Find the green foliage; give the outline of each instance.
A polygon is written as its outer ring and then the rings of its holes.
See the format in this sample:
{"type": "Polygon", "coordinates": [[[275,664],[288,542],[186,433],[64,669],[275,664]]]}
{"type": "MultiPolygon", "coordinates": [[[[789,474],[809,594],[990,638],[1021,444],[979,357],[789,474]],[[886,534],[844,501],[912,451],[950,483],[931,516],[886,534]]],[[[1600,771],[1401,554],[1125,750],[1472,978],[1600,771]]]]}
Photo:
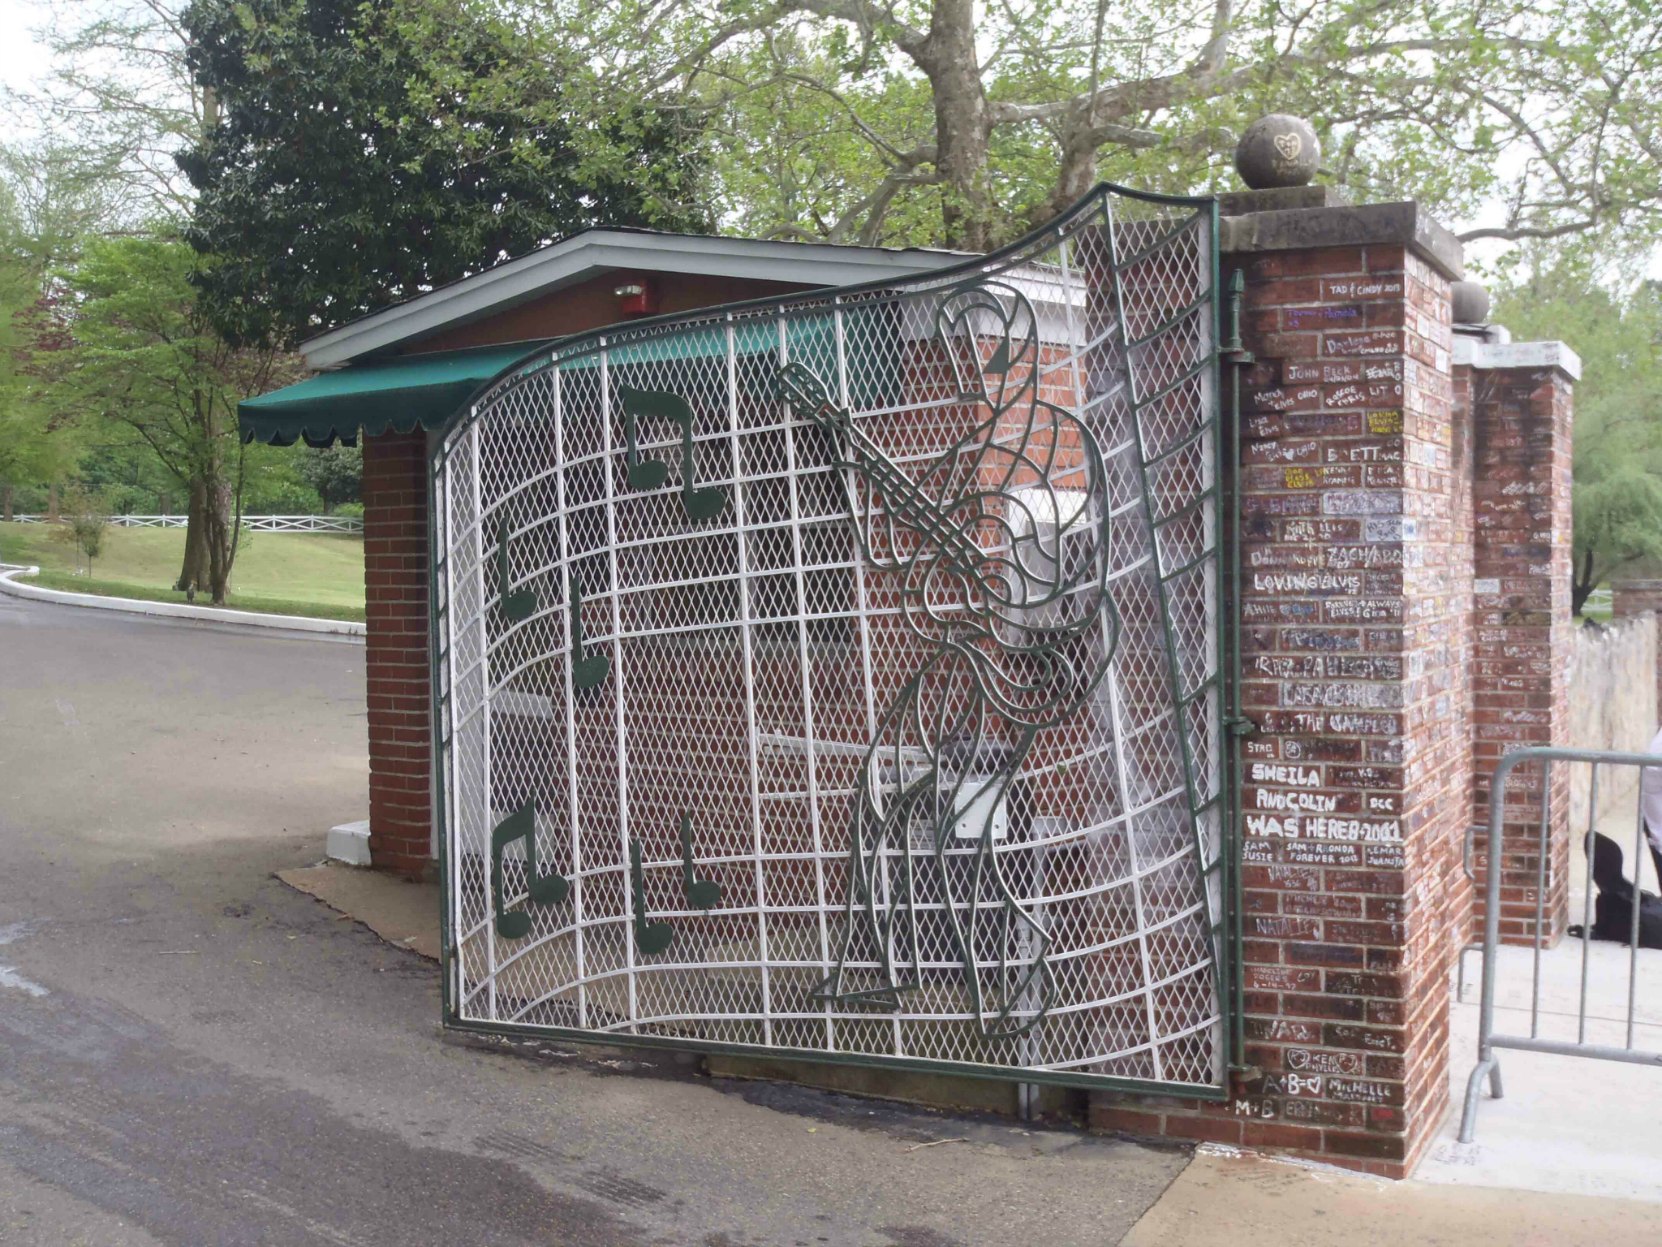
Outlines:
{"type": "Polygon", "coordinates": [[[287,342],[397,302],[584,227],[597,224],[699,228],[706,220],[690,206],[699,162],[679,119],[629,101],[598,115],[590,99],[569,88],[566,58],[546,59],[509,24],[476,5],[414,0],[194,0],[183,13],[193,73],[214,103],[202,137],[178,159],[198,195],[188,236],[202,260],[194,278],[221,333],[238,343],[287,342]]]}
{"type": "MultiPolygon", "coordinates": [[[[64,296],[50,319],[55,334],[67,337],[67,345],[30,354],[30,401],[55,428],[74,428],[107,447],[116,458],[147,450],[188,501],[192,537],[180,587],[206,587],[216,600],[223,599],[236,551],[237,529],[233,521],[245,482],[249,456],[237,437],[236,402],[277,382],[290,363],[275,351],[232,348],[212,330],[191,283],[196,258],[187,244],[162,235],[93,240],[52,278],[64,296]]],[[[34,334],[37,344],[52,335],[42,328],[34,334]]]]}
{"type": "Polygon", "coordinates": [[[71,545],[86,558],[88,576],[92,573],[94,561],[102,549],[108,525],[105,500],[80,488],[69,490],[62,502],[62,524],[51,526],[51,538],[61,544],[71,545]]]}
{"type": "Polygon", "coordinates": [[[41,409],[29,401],[28,344],[31,338],[31,325],[43,298],[43,268],[32,247],[14,182],[0,179],[0,487],[16,487],[44,483],[62,467],[55,452],[62,448],[48,439],[47,421],[41,409]]]}
{"type": "Polygon", "coordinates": [[[362,468],[362,447],[337,444],[325,449],[303,448],[298,461],[299,476],[318,494],[325,515],[341,503],[358,501],[361,486],[362,468]]]}
{"type": "Polygon", "coordinates": [[[1414,197],[1445,218],[1474,220],[1471,237],[1568,239],[1592,231],[1648,245],[1662,211],[1662,171],[1656,158],[1654,122],[1662,97],[1656,6],[1627,0],[1505,0],[1453,6],[1422,0],[1322,0],[1291,6],[1272,0],[1197,5],[1166,0],[1015,0],[993,5],[960,0],[770,0],[769,4],[726,0],[545,0],[533,10],[546,43],[593,78],[595,95],[623,95],[702,116],[715,159],[718,218],[750,233],[892,243],[995,243],[1047,218],[1100,177],[1146,189],[1196,193],[1233,187],[1232,146],[1246,124],[1270,111],[1307,115],[1325,142],[1324,180],[1351,187],[1358,199],[1414,197]],[[942,206],[969,202],[979,218],[963,240],[952,239],[942,206]],[[949,141],[968,172],[946,172],[949,141]]]}
{"type": "Polygon", "coordinates": [[[166,238],[119,238],[88,241],[78,258],[55,275],[67,294],[57,316],[70,341],[63,349],[33,353],[32,398],[56,425],[79,423],[115,446],[118,457],[144,445],[180,488],[188,488],[207,466],[224,460],[228,435],[234,447],[235,401],[264,382],[265,361],[245,359],[218,340],[200,313],[189,280],[195,258],[186,245],[166,238]]]}
{"type": "Polygon", "coordinates": [[[1596,284],[1585,263],[1568,262],[1538,269],[1533,276],[1498,292],[1496,315],[1517,337],[1565,339],[1583,358],[1584,378],[1577,387],[1574,450],[1574,579],[1571,605],[1579,614],[1590,592],[1613,575],[1640,562],[1662,562],[1662,285],[1647,281],[1623,297],[1596,284]]]}

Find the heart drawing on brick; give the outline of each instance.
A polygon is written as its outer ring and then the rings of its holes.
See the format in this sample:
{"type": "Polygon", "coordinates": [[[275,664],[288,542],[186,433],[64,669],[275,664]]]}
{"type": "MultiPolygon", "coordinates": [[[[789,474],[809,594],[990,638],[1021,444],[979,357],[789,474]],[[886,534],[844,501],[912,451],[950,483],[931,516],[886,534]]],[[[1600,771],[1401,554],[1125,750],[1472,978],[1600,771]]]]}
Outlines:
{"type": "Polygon", "coordinates": [[[1290,133],[1274,135],[1273,141],[1275,148],[1283,158],[1290,161],[1298,158],[1302,151],[1302,139],[1298,134],[1290,133]]]}

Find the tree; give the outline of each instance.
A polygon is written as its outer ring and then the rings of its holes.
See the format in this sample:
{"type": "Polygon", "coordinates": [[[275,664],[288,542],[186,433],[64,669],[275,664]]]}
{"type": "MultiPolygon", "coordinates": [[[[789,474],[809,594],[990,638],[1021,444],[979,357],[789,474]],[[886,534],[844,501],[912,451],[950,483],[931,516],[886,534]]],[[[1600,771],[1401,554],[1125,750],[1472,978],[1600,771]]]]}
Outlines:
{"type": "Polygon", "coordinates": [[[212,113],[213,100],[194,86],[186,61],[187,45],[180,22],[181,3],[171,0],[100,0],[95,4],[66,0],[46,0],[44,26],[36,32],[53,57],[53,70],[41,85],[0,91],[0,102],[19,122],[19,133],[38,128],[52,135],[59,178],[96,186],[100,202],[127,226],[180,213],[189,205],[190,189],[173,160],[174,152],[201,132],[212,113]]]}
{"type": "Polygon", "coordinates": [[[65,524],[54,529],[53,538],[73,545],[86,558],[88,578],[92,576],[95,558],[101,551],[108,524],[103,502],[80,490],[74,490],[65,501],[65,524]]]}
{"type": "Polygon", "coordinates": [[[1662,145],[1653,122],[1662,92],[1662,27],[1650,6],[1623,0],[1484,0],[1452,7],[1425,0],[1132,0],[997,0],[544,0],[535,10],[549,50],[593,80],[588,93],[631,98],[699,116],[718,148],[722,219],[742,218],[750,230],[873,242],[940,242],[979,250],[1057,212],[1103,176],[1151,189],[1206,190],[1223,184],[1234,139],[1244,124],[1267,111],[1303,112],[1319,126],[1327,150],[1327,178],[1370,194],[1413,194],[1449,216],[1493,205],[1492,218],[1467,232],[1467,238],[1566,237],[1605,228],[1649,233],[1662,206],[1662,145]]]}
{"type": "Polygon", "coordinates": [[[541,62],[515,28],[476,6],[413,0],[193,0],[182,17],[196,83],[218,106],[217,119],[179,159],[198,195],[188,236],[203,259],[195,280],[222,331],[235,342],[288,341],[397,302],[583,227],[598,224],[702,228],[709,222],[690,204],[698,163],[691,136],[664,114],[630,103],[600,117],[563,85],[561,64],[541,62]],[[468,88],[487,77],[496,84],[488,95],[468,88]]]}
{"type": "Polygon", "coordinates": [[[69,344],[55,314],[59,296],[49,277],[50,260],[67,250],[69,236],[79,221],[85,219],[85,201],[67,193],[59,175],[62,167],[53,148],[16,149],[0,146],[0,518],[10,519],[15,489],[56,483],[66,475],[80,454],[80,446],[68,432],[52,428],[47,412],[29,398],[34,369],[31,360],[69,344]],[[24,159],[26,151],[39,162],[24,159]]]}
{"type": "Polygon", "coordinates": [[[1662,284],[1644,281],[1629,293],[1615,293],[1598,283],[1587,265],[1572,261],[1548,266],[1538,255],[1528,274],[1497,291],[1497,313],[1518,336],[1566,339],[1583,356],[1583,379],[1577,388],[1573,476],[1573,555],[1572,610],[1579,615],[1592,592],[1616,573],[1641,561],[1662,561],[1662,284]]]}
{"type": "Polygon", "coordinates": [[[246,457],[237,434],[236,403],[241,397],[267,389],[291,363],[276,351],[232,348],[214,333],[189,281],[195,258],[190,248],[175,238],[102,239],[86,245],[75,263],[59,275],[69,295],[63,313],[72,344],[50,354],[40,366],[34,398],[57,419],[111,428],[148,446],[189,499],[186,551],[178,587],[190,597],[205,589],[216,604],[223,604],[238,540],[246,457]]]}
{"type": "Polygon", "coordinates": [[[356,446],[336,445],[323,449],[305,448],[299,463],[299,477],[318,493],[325,515],[340,503],[357,501],[361,487],[362,461],[361,448],[356,446]]]}

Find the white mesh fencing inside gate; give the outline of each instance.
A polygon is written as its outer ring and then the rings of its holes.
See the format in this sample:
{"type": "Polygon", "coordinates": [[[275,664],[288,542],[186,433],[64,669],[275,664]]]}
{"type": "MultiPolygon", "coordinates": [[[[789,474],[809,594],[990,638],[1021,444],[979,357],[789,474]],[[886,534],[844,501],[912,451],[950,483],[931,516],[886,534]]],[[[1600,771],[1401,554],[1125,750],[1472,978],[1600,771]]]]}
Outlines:
{"type": "Polygon", "coordinates": [[[435,574],[451,1012],[458,1023],[665,1040],[1076,1081],[1220,1087],[1224,1069],[1215,244],[1210,203],[1149,201],[1102,191],[1011,252],[929,278],[697,313],[568,339],[494,384],[446,434],[435,458],[435,574]]]}

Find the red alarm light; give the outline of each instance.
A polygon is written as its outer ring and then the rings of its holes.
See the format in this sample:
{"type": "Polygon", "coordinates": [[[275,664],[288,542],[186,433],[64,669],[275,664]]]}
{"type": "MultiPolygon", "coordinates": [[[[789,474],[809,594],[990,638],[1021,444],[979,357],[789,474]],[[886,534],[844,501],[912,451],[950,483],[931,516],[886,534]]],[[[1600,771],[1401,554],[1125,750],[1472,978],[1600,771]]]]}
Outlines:
{"type": "Polygon", "coordinates": [[[639,317],[655,315],[659,309],[657,290],[650,278],[636,277],[621,282],[614,287],[614,294],[619,300],[619,315],[626,317],[639,317]]]}

